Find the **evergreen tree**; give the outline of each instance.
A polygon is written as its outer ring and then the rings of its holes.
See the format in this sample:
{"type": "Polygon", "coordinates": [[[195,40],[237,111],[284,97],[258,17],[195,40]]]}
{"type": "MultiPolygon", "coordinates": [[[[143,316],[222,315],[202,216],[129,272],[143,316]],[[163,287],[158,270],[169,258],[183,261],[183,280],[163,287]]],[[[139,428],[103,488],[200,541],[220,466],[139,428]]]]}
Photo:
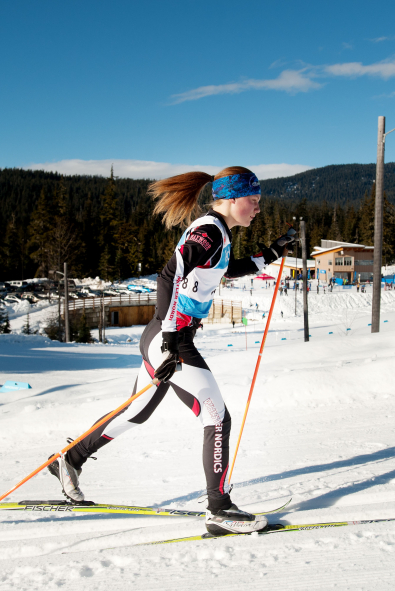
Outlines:
{"type": "Polygon", "coordinates": [[[274,234],[272,242],[274,240],[283,234],[283,230],[284,230],[282,221],[281,219],[279,203],[276,201],[274,205],[273,212],[273,226],[274,234]]]}
{"type": "Polygon", "coordinates": [[[115,261],[116,277],[119,278],[126,278],[131,276],[137,274],[137,266],[140,261],[141,255],[141,244],[138,238],[138,229],[129,222],[122,222],[118,225],[115,237],[117,248],[115,261]]]}
{"type": "Polygon", "coordinates": [[[59,324],[59,318],[57,313],[51,313],[46,319],[46,323],[44,327],[44,331],[47,336],[52,340],[63,341],[63,335],[62,328],[59,324]]]}
{"type": "Polygon", "coordinates": [[[173,238],[165,241],[163,246],[163,252],[162,250],[164,264],[163,266],[169,261],[173,254],[175,250],[176,245],[173,238]]]}
{"type": "Polygon", "coordinates": [[[266,225],[266,221],[261,211],[256,217],[252,225],[252,229],[251,240],[252,242],[250,246],[251,248],[251,253],[255,253],[259,251],[259,244],[261,245],[265,243],[266,225]]]}
{"type": "Polygon", "coordinates": [[[357,236],[357,229],[359,220],[358,215],[353,206],[352,205],[346,209],[344,217],[343,231],[342,234],[345,242],[352,243],[358,243],[357,236]]]}
{"type": "Polygon", "coordinates": [[[78,275],[80,267],[80,258],[83,253],[83,246],[76,229],[71,219],[69,207],[67,200],[66,188],[62,177],[60,183],[56,186],[54,194],[54,210],[55,214],[53,218],[52,226],[48,234],[48,261],[50,269],[63,272],[63,263],[67,262],[70,275],[78,275]]]}
{"type": "Polygon", "coordinates": [[[263,205],[261,214],[265,221],[265,225],[264,242],[267,246],[271,244],[275,239],[275,232],[274,228],[272,212],[273,210],[271,201],[267,198],[265,198],[263,205]]]}
{"type": "Polygon", "coordinates": [[[50,203],[46,197],[44,187],[41,191],[37,205],[31,216],[31,221],[28,228],[28,234],[30,238],[28,246],[32,251],[30,254],[31,258],[36,262],[38,266],[35,276],[48,277],[49,265],[49,253],[50,233],[53,222],[53,217],[50,203]]]}
{"type": "Polygon", "coordinates": [[[24,239],[21,233],[21,229],[17,222],[15,213],[13,213],[7,227],[2,251],[2,256],[5,266],[7,277],[9,280],[23,278],[23,268],[22,264],[24,239]]]}
{"type": "Polygon", "coordinates": [[[116,255],[118,248],[116,236],[117,236],[120,219],[119,203],[116,193],[116,181],[114,176],[113,167],[111,167],[111,174],[107,181],[107,185],[101,200],[102,205],[100,213],[101,226],[100,231],[100,237],[99,241],[103,251],[99,266],[101,273],[106,273],[102,277],[107,280],[113,280],[116,267],[116,255]]]}
{"type": "Polygon", "coordinates": [[[301,216],[305,222],[308,216],[308,212],[309,206],[306,197],[303,197],[297,205],[295,209],[295,216],[299,221],[301,216]]]}
{"type": "Polygon", "coordinates": [[[248,255],[253,253],[248,251],[251,251],[251,247],[248,243],[247,233],[247,229],[243,227],[235,227],[232,230],[233,241],[232,239],[233,250],[235,258],[241,258],[248,255]]]}
{"type": "Polygon", "coordinates": [[[360,243],[371,247],[374,243],[374,229],[375,207],[375,187],[374,183],[369,194],[365,192],[364,198],[359,211],[359,222],[358,226],[360,243]]]}
{"type": "MultiPolygon", "coordinates": [[[[395,257],[395,208],[388,200],[386,193],[384,193],[383,200],[383,248],[382,252],[384,264],[391,264],[395,257]]],[[[360,210],[359,233],[360,239],[362,244],[372,246],[374,245],[375,206],[375,185],[373,185],[369,197],[366,193],[360,210]]]]}
{"type": "Polygon", "coordinates": [[[395,257],[395,206],[389,202],[386,194],[384,191],[383,202],[383,263],[386,265],[394,263],[395,257]]]}
{"type": "Polygon", "coordinates": [[[101,255],[99,263],[99,267],[100,277],[105,281],[113,280],[114,276],[114,266],[111,265],[111,260],[110,247],[107,245],[105,245],[101,255]]]}
{"type": "Polygon", "coordinates": [[[318,223],[314,224],[310,234],[310,248],[311,252],[316,246],[321,246],[321,240],[323,237],[323,231],[322,224],[320,224],[320,226],[318,223]]]}
{"type": "Polygon", "coordinates": [[[27,313],[25,324],[24,324],[21,332],[24,334],[29,335],[34,334],[34,332],[31,328],[30,321],[30,315],[31,314],[27,313]]]}
{"type": "Polygon", "coordinates": [[[337,220],[336,206],[335,205],[333,212],[331,227],[330,228],[327,237],[330,240],[341,241],[341,236],[337,220]]]}
{"type": "Polygon", "coordinates": [[[98,242],[98,234],[100,226],[100,218],[98,212],[98,208],[93,199],[90,190],[89,192],[83,206],[80,210],[78,220],[80,230],[80,234],[83,238],[84,246],[84,256],[81,261],[83,264],[83,268],[82,273],[86,276],[96,276],[97,274],[100,257],[100,248],[98,242]]]}
{"type": "Polygon", "coordinates": [[[332,216],[331,209],[326,201],[325,200],[322,204],[321,209],[322,237],[323,239],[327,239],[330,227],[331,227],[332,223],[332,216]]]}
{"type": "Polygon", "coordinates": [[[1,307],[0,308],[0,334],[9,334],[12,332],[10,326],[9,318],[8,316],[8,312],[1,307]]]}
{"type": "Polygon", "coordinates": [[[77,338],[76,337],[76,342],[81,343],[88,343],[92,342],[92,337],[87,321],[85,313],[83,313],[80,319],[77,338]]]}

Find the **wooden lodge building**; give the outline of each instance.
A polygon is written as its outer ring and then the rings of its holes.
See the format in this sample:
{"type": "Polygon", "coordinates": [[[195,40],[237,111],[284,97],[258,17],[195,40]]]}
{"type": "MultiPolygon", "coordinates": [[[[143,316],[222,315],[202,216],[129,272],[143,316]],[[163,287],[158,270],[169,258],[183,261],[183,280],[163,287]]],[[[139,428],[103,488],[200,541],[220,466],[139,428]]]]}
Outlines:
{"type": "Polygon", "coordinates": [[[374,247],[329,240],[321,240],[321,247],[314,247],[314,251],[311,255],[315,261],[316,278],[323,282],[329,282],[332,278],[345,280],[350,283],[372,281],[373,277],[373,267],[374,247]]]}

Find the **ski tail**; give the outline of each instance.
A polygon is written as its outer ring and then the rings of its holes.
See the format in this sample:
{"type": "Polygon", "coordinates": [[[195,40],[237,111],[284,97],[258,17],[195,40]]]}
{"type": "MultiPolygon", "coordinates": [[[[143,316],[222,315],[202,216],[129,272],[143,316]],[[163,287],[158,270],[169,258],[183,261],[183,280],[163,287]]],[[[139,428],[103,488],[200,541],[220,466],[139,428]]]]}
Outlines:
{"type": "Polygon", "coordinates": [[[291,502],[292,500],[292,496],[285,504],[280,507],[277,508],[270,511],[266,511],[257,513],[253,513],[256,515],[267,515],[271,514],[278,513],[282,512],[291,502]]]}

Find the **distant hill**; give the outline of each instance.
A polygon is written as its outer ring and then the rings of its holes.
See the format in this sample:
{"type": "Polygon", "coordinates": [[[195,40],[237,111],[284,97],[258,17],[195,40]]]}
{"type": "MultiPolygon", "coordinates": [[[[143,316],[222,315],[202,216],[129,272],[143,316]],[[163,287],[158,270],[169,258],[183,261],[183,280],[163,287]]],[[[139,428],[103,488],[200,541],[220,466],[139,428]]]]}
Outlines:
{"type": "MultiPolygon", "coordinates": [[[[312,203],[317,203],[325,201],[329,204],[342,206],[359,204],[365,193],[370,191],[376,176],[376,164],[347,164],[345,165],[332,165],[311,170],[288,177],[260,181],[263,195],[287,201],[293,201],[305,198],[312,203]]],[[[384,189],[390,202],[395,203],[395,162],[385,164],[384,189]]]]}

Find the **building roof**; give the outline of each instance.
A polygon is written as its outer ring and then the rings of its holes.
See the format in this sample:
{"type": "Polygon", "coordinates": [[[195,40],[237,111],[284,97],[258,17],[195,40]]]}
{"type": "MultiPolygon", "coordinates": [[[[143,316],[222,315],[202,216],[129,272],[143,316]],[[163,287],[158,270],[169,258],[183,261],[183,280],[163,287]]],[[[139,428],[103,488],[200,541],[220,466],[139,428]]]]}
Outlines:
{"type": "MultiPolygon", "coordinates": [[[[302,256],[297,258],[293,257],[287,257],[289,256],[285,257],[284,267],[293,268],[302,268],[303,264],[302,256]]],[[[315,261],[308,258],[307,263],[307,268],[315,268],[315,261]]],[[[280,266],[281,263],[281,259],[276,260],[270,264],[273,265],[280,266]]]]}
{"type": "Polygon", "coordinates": [[[368,246],[360,244],[342,243],[337,244],[339,245],[328,248],[324,248],[316,246],[314,247],[314,251],[309,256],[315,257],[322,254],[332,252],[336,252],[340,250],[345,250],[349,249],[358,250],[374,250],[374,246],[368,246]]]}

